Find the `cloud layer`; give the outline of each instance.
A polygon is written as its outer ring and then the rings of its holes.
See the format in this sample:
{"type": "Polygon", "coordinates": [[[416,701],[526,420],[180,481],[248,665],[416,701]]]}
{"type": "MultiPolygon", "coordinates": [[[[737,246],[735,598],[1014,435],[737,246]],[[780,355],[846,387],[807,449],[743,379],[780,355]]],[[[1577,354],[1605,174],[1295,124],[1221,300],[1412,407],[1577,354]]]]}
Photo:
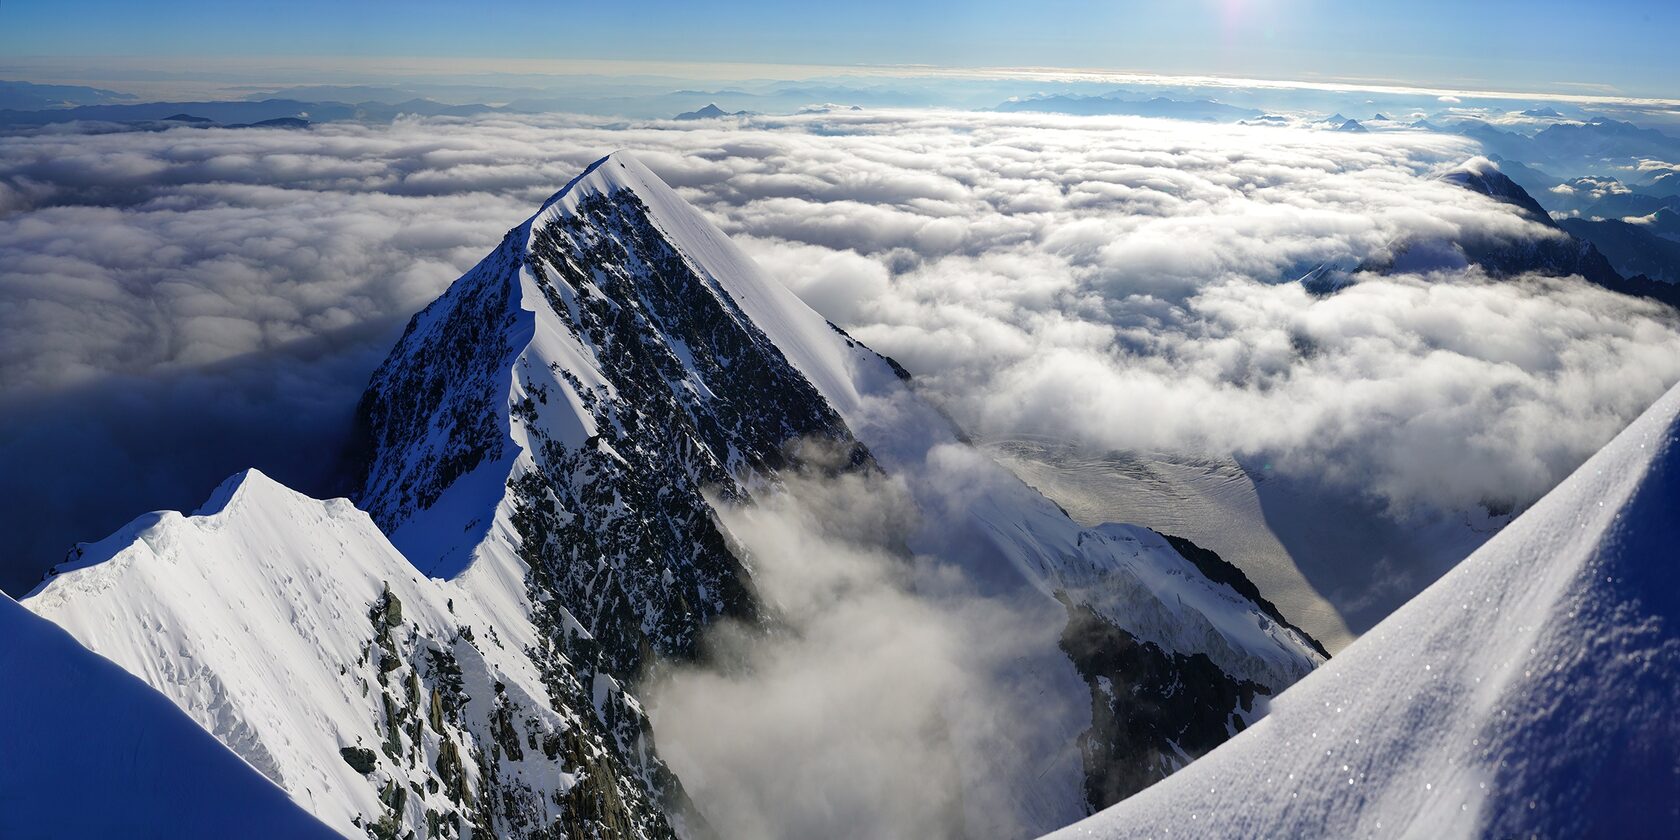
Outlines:
{"type": "Polygon", "coordinates": [[[76,539],[96,538],[147,507],[191,507],[222,475],[253,464],[317,493],[327,489],[344,424],[363,383],[404,321],[590,160],[616,148],[633,149],[822,313],[905,364],[966,425],[982,433],[1048,433],[1100,448],[1206,449],[1267,457],[1282,468],[1321,473],[1397,505],[1532,501],[1680,376],[1680,331],[1665,310],[1567,281],[1494,282],[1470,273],[1374,278],[1324,300],[1285,282],[1326,260],[1380,258],[1402,238],[1532,233],[1525,222],[1488,200],[1428,176],[1475,153],[1466,140],[1420,133],[1359,135],[1297,129],[1028,114],[863,111],[743,122],[598,126],[570,117],[403,120],[389,126],[323,125],[309,129],[89,133],[74,126],[0,140],[0,472],[15,503],[0,518],[10,564],[1,583],[14,590],[76,539]]]}
{"type": "Polygon", "coordinates": [[[909,555],[902,546],[916,528],[914,502],[900,480],[853,473],[833,478],[794,477],[783,494],[766,497],[754,506],[718,505],[722,522],[737,536],[763,597],[775,616],[768,629],[719,624],[708,631],[709,666],[679,665],[650,682],[648,696],[662,751],[717,834],[733,838],[1032,837],[1080,817],[1078,763],[1070,744],[1090,722],[1084,686],[1055,646],[1066,616],[1059,604],[1032,593],[1022,603],[974,595],[959,570],[909,555]]]}

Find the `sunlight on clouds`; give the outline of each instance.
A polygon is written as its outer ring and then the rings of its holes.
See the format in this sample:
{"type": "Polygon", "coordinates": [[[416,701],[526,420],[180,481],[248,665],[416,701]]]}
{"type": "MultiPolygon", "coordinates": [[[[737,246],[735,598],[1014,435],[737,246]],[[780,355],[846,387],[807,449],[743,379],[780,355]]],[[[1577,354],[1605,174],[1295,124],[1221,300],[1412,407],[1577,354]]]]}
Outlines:
{"type": "MultiPolygon", "coordinates": [[[[1488,199],[1430,177],[1476,152],[1467,140],[1423,133],[1369,135],[1112,118],[932,111],[862,111],[708,124],[657,121],[608,127],[566,116],[404,120],[385,126],[325,124],[306,131],[181,129],[152,133],[44,133],[0,139],[0,257],[9,269],[0,297],[0,377],[10,384],[12,427],[51,436],[62,425],[36,397],[84,389],[79,422],[107,428],[86,438],[144,464],[150,427],[115,429],[137,411],[180,429],[215,427],[198,457],[204,474],[322,459],[340,432],[265,434],[263,427],[326,401],[343,417],[401,324],[590,161],[613,149],[632,149],[820,312],[914,371],[922,387],[978,433],[1042,433],[1106,447],[1261,453],[1284,469],[1313,471],[1397,505],[1532,501],[1680,377],[1680,332],[1670,311],[1568,280],[1493,281],[1471,274],[1374,278],[1324,300],[1289,282],[1324,261],[1380,259],[1406,238],[1532,235],[1535,226],[1488,199]],[[300,353],[309,359],[237,406],[203,405],[157,377],[219,378],[233,392],[268,360],[300,353]]],[[[40,444],[0,455],[19,482],[53,466],[30,455],[40,444]]],[[[133,505],[193,504],[200,487],[137,501],[133,505]]]]}

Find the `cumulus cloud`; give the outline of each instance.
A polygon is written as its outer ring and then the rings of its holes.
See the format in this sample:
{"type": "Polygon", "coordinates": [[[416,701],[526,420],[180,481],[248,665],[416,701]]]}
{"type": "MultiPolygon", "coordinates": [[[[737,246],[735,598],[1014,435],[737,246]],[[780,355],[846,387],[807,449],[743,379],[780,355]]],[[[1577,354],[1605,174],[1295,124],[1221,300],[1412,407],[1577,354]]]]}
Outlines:
{"type": "Polygon", "coordinates": [[[917,526],[914,504],[902,482],[877,475],[848,474],[836,477],[795,476],[785,490],[750,506],[719,504],[720,517],[739,542],[773,618],[768,629],[721,623],[710,630],[707,639],[713,665],[679,665],[653,680],[647,690],[662,751],[718,835],[738,838],[1033,837],[1079,815],[1077,759],[1068,746],[1089,720],[1081,683],[1055,649],[1065,615],[1057,604],[1034,594],[1029,604],[976,596],[957,570],[908,554],[902,546],[917,526]],[[1046,670],[1065,671],[1066,691],[1047,690],[1046,670]]]}
{"type": "Polygon", "coordinates": [[[1054,433],[1095,447],[1194,448],[1264,455],[1285,468],[1320,472],[1397,505],[1532,501],[1680,376],[1675,323],[1665,310],[1567,281],[1496,282],[1467,273],[1370,279],[1329,299],[1310,298],[1288,281],[1326,260],[1382,261],[1398,241],[1533,234],[1534,225],[1488,199],[1429,177],[1475,153],[1468,140],[1422,133],[1348,134],[1282,127],[1198,125],[1134,118],[921,111],[850,111],[716,124],[657,122],[604,126],[567,116],[402,120],[391,125],[87,134],[59,130],[0,138],[0,413],[0,472],[25,495],[0,515],[14,565],[2,582],[13,591],[76,540],[98,537],[150,506],[192,507],[222,474],[253,464],[316,493],[330,489],[330,464],[353,400],[402,323],[588,162],[615,148],[632,149],[822,313],[916,372],[923,387],[977,433],[1054,433]]]}

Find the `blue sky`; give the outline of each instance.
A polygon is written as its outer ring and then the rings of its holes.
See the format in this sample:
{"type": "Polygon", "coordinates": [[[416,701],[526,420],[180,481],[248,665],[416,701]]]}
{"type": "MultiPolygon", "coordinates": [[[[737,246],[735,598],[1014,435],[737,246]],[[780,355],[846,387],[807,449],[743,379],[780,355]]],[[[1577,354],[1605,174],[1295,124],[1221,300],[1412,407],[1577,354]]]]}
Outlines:
{"type": "Polygon", "coordinates": [[[8,0],[0,5],[0,55],[15,58],[150,56],[266,57],[569,58],[844,65],[921,64],[962,67],[1049,66],[1287,78],[1367,79],[1468,87],[1680,97],[1680,3],[1675,0],[1409,2],[1333,2],[1329,0],[1035,0],[921,0],[812,3],[759,0],[707,3],[635,0],[586,3],[514,0],[482,5],[432,0],[293,0],[285,3],[188,0],[8,0]]]}

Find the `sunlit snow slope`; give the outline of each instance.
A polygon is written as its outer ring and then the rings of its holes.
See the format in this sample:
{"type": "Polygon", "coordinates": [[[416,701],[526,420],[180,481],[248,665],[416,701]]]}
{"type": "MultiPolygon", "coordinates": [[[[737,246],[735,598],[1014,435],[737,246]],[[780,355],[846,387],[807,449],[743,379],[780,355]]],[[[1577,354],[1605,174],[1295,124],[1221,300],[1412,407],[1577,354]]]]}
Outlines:
{"type": "Polygon", "coordinates": [[[113,663],[84,649],[67,633],[0,594],[0,810],[0,838],[105,837],[146,838],[205,837],[302,838],[334,836],[332,832],[287,798],[286,794],[212,738],[161,695],[113,663]]]}
{"type": "Polygon", "coordinates": [[[1059,838],[1236,837],[1680,837],[1680,501],[1680,388],[1670,392],[1592,459],[1472,556],[1321,669],[1274,700],[1269,717],[1176,776],[1055,836],[1059,838]]]}

